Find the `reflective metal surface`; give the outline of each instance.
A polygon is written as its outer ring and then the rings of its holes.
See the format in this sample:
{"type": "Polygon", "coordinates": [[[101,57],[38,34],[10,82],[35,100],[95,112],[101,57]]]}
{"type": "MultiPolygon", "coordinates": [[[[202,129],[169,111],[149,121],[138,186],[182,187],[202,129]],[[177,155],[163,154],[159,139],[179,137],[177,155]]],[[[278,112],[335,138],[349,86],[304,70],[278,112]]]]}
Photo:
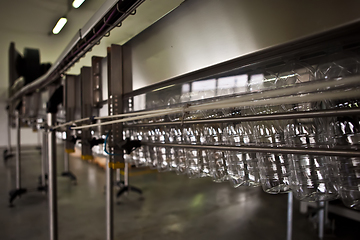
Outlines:
{"type": "Polygon", "coordinates": [[[43,134],[42,139],[42,144],[41,153],[42,151],[41,160],[41,180],[42,186],[46,186],[46,175],[48,172],[48,138],[48,134],[45,130],[42,134],[43,134]]]}
{"type": "Polygon", "coordinates": [[[21,189],[21,120],[19,111],[17,111],[16,114],[16,189],[21,189]]]}
{"type": "Polygon", "coordinates": [[[281,113],[267,114],[251,115],[247,116],[226,118],[206,119],[191,120],[168,122],[162,122],[154,123],[140,124],[124,125],[125,128],[149,127],[152,126],[162,126],[166,125],[171,126],[183,124],[189,125],[194,124],[224,123],[229,122],[240,122],[268,120],[268,121],[272,120],[291,119],[307,118],[326,117],[342,115],[356,115],[360,114],[360,109],[337,109],[333,110],[311,111],[281,113]]]}
{"type": "Polygon", "coordinates": [[[306,148],[274,147],[270,147],[260,146],[262,147],[254,146],[239,146],[221,145],[217,145],[183,144],[160,143],[142,142],[143,145],[148,146],[159,146],[179,148],[204,149],[209,149],[223,151],[233,151],[256,152],[272,153],[295,154],[304,154],[326,156],[360,156],[360,151],[351,149],[337,149],[315,148],[306,148]]]}
{"type": "Polygon", "coordinates": [[[293,219],[293,193],[291,191],[286,195],[288,195],[287,210],[287,225],[286,240],[290,240],[292,239],[293,219]]]}
{"type": "Polygon", "coordinates": [[[106,209],[106,217],[105,221],[106,227],[106,240],[113,240],[114,238],[114,226],[113,205],[113,169],[107,166],[110,162],[110,157],[107,157],[106,166],[106,177],[105,181],[106,187],[106,201],[105,205],[106,209]]]}
{"type": "MultiPolygon", "coordinates": [[[[58,240],[58,217],[57,200],[58,202],[57,195],[57,168],[56,163],[57,165],[56,158],[56,140],[55,131],[48,131],[48,164],[49,168],[48,173],[48,184],[49,218],[49,240],[58,240]]],[[[56,119],[55,114],[51,113],[47,113],[47,123],[49,127],[54,126],[56,119]]]]}

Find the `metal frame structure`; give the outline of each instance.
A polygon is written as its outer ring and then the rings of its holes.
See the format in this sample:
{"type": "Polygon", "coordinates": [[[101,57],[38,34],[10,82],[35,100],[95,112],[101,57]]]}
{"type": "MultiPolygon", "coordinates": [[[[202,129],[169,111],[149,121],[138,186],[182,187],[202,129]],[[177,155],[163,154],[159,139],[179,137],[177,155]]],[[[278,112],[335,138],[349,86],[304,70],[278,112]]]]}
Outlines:
{"type": "MultiPolygon", "coordinates": [[[[316,45],[331,46],[331,42],[336,42],[345,44],[355,39],[355,45],[359,40],[358,35],[354,36],[354,32],[358,32],[358,23],[354,23],[339,29],[322,33],[309,37],[277,46],[223,63],[193,72],[189,73],[124,94],[124,102],[136,96],[160,90],[177,84],[209,78],[217,74],[226,72],[235,69],[239,69],[243,66],[250,66],[260,61],[267,61],[271,62],[275,55],[298,55],[302,50],[307,48],[311,51],[316,51],[316,45]]],[[[227,123],[250,121],[259,121],[289,119],[329,117],[352,115],[356,116],[360,115],[360,110],[356,109],[338,109],[336,110],[329,110],[286,113],[277,113],[269,115],[254,115],[231,118],[209,119],[187,120],[171,122],[169,121],[161,122],[124,124],[124,129],[130,129],[147,128],[159,126],[176,126],[198,124],[227,123]]],[[[283,148],[248,146],[229,146],[220,145],[215,146],[203,145],[159,143],[143,142],[144,145],[153,146],[177,148],[206,149],[230,151],[255,152],[284,153],[282,154],[305,154],[341,156],[353,156],[360,157],[360,152],[357,150],[331,149],[317,149],[309,148],[305,149],[295,148],[283,148]]],[[[292,239],[293,194],[289,192],[288,199],[287,229],[286,240],[292,239]]],[[[319,227],[318,230],[318,235],[321,240],[324,236],[324,228],[327,212],[326,203],[321,202],[322,207],[318,214],[319,227]]],[[[319,52],[313,55],[309,54],[313,58],[325,53],[319,52]]],[[[146,108],[138,113],[149,110],[146,108]]],[[[276,64],[283,64],[280,61],[276,64]]],[[[129,106],[128,111],[132,111],[129,106]]],[[[306,52],[302,54],[306,55],[306,52]]]]}
{"type": "MultiPolygon", "coordinates": [[[[123,77],[123,69],[122,60],[123,56],[122,51],[122,47],[118,45],[112,45],[108,50],[108,56],[107,54],[108,62],[108,107],[109,115],[116,115],[122,113],[123,109],[122,95],[123,93],[123,86],[124,82],[123,77]]],[[[110,154],[108,158],[106,172],[106,240],[110,240],[114,239],[114,235],[113,204],[113,183],[114,185],[113,169],[109,166],[117,162],[124,162],[123,152],[115,145],[123,140],[123,134],[122,125],[114,124],[112,126],[112,130],[111,135],[109,139],[110,150],[109,152],[110,154]]]]}
{"type": "MultiPolygon", "coordinates": [[[[93,100],[92,96],[93,96],[92,76],[91,67],[83,67],[82,66],[80,75],[81,87],[81,118],[89,118],[89,124],[93,115],[93,100]]],[[[91,137],[91,133],[89,129],[87,129],[81,132],[81,149],[82,153],[81,158],[85,160],[91,160],[93,159],[91,147],[90,143],[91,137]]]]}
{"type": "MultiPolygon", "coordinates": [[[[134,96],[154,91],[171,85],[200,79],[256,63],[263,60],[268,61],[279,55],[285,54],[290,55],[301,52],[304,47],[313,50],[312,46],[343,38],[345,42],[350,39],[355,28],[357,33],[359,24],[353,24],[336,31],[331,31],[265,50],[178,77],[133,91],[132,86],[131,52],[128,46],[111,45],[107,52],[108,90],[108,99],[102,99],[101,92],[100,64],[102,57],[92,57],[92,67],[82,67],[80,76],[67,75],[65,81],[65,100],[66,122],[75,120],[77,104],[76,84],[81,83],[81,118],[89,118],[88,123],[94,115],[94,110],[107,100],[109,116],[124,113],[124,109],[131,111],[132,106],[125,106],[134,96]]],[[[288,113],[281,113],[269,115],[258,115],[216,119],[202,119],[198,120],[127,125],[120,123],[111,124],[111,131],[108,135],[109,155],[107,159],[106,176],[106,240],[114,240],[114,229],[113,202],[114,170],[110,167],[118,162],[124,163],[124,152],[119,145],[124,139],[123,130],[127,128],[137,128],[142,127],[199,124],[251,121],[325,117],[343,115],[360,115],[360,109],[342,109],[338,110],[330,110],[288,113]]],[[[50,227],[50,240],[58,240],[57,216],[56,150],[55,128],[56,122],[56,111],[52,110],[47,112],[47,125],[43,140],[43,156],[47,156],[47,159],[43,158],[41,179],[44,187],[46,182],[44,165],[48,164],[49,223],[50,227]]],[[[343,156],[353,156],[360,157],[360,152],[356,150],[302,148],[285,148],[250,146],[204,145],[159,143],[142,143],[149,146],[160,146],[178,148],[207,149],[229,151],[259,152],[291,154],[305,154],[343,156]]],[[[21,97],[25,94],[40,89],[58,79],[58,75],[66,71],[68,67],[94,45],[105,34],[97,35],[93,34],[90,40],[78,39],[70,44],[75,45],[81,41],[87,46],[75,49],[72,46],[63,53],[61,57],[48,74],[16,93],[10,100],[13,101],[21,97]]],[[[21,189],[20,136],[20,127],[21,119],[17,111],[17,115],[16,184],[16,190],[21,189]]],[[[92,154],[90,142],[92,136],[90,129],[81,130],[82,148],[82,154],[85,159],[92,154]]],[[[142,1],[132,1],[132,5],[117,19],[112,19],[111,25],[99,32],[104,33],[117,25],[137,7],[142,1]]],[[[288,199],[287,230],[286,239],[290,240],[292,235],[293,197],[289,192],[288,199]]],[[[119,6],[109,5],[102,17],[107,15],[110,20],[114,10],[120,13],[119,6]]],[[[129,186],[128,171],[128,163],[125,163],[125,173],[124,186],[127,191],[137,188],[129,186]]],[[[75,133],[67,128],[66,150],[74,148],[70,136],[75,133]]],[[[64,165],[64,172],[69,174],[69,156],[65,152],[64,165]]],[[[323,214],[320,214],[321,227],[319,229],[319,237],[323,236],[323,214]]],[[[92,23],[90,29],[97,28],[92,23]]],[[[85,31],[88,35],[92,31],[85,31]]],[[[49,90],[51,97],[53,92],[49,90]]],[[[100,135],[104,131],[102,127],[100,135]]]]}
{"type": "Polygon", "coordinates": [[[48,165],[49,169],[48,176],[48,190],[49,212],[49,228],[50,240],[58,240],[58,220],[57,197],[57,181],[56,177],[57,173],[56,158],[56,140],[55,131],[51,131],[51,127],[55,125],[56,121],[56,113],[52,112],[48,112],[47,116],[48,136],[48,143],[47,147],[48,153],[48,165]]]}
{"type": "Polygon", "coordinates": [[[129,16],[136,12],[137,7],[141,5],[145,0],[131,0],[127,1],[107,0],[97,12],[87,23],[74,37],[60,56],[52,66],[47,73],[30,84],[27,85],[10,97],[10,103],[20,98],[26,94],[33,92],[38,89],[42,89],[48,85],[54,82],[63,74],[79,59],[84,55],[105,36],[114,28],[121,26],[121,23],[129,16]]]}
{"type": "Polygon", "coordinates": [[[41,149],[42,153],[41,158],[41,174],[39,186],[39,190],[47,191],[47,184],[48,166],[47,162],[48,152],[48,145],[47,147],[48,140],[47,142],[48,135],[44,130],[42,133],[42,145],[41,149]]]}
{"type": "MultiPolygon", "coordinates": [[[[65,117],[65,121],[70,121],[75,119],[76,101],[77,88],[76,87],[76,82],[78,79],[78,77],[73,75],[66,75],[64,81],[64,99],[65,117]]],[[[76,177],[70,170],[69,157],[69,153],[74,152],[75,142],[74,135],[70,129],[66,129],[66,137],[64,147],[64,167],[63,171],[62,176],[68,177],[76,183],[76,177]]]]}
{"type": "MultiPolygon", "coordinates": [[[[101,65],[103,57],[93,56],[91,62],[92,60],[91,69],[91,76],[92,80],[91,81],[93,93],[92,91],[92,104],[93,108],[99,108],[103,98],[102,93],[102,85],[101,70],[102,66],[101,65]]],[[[98,112],[97,114],[94,115],[98,115],[98,112]]]]}

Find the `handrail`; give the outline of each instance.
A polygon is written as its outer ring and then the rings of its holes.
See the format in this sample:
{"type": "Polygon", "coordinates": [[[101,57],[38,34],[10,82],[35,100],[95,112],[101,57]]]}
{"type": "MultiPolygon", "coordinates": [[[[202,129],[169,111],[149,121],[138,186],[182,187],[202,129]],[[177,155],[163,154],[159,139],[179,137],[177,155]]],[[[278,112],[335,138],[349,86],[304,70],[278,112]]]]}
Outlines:
{"type": "Polygon", "coordinates": [[[139,124],[124,124],[123,127],[128,129],[135,128],[145,127],[162,126],[190,125],[195,124],[205,124],[241,122],[260,121],[282,120],[291,119],[317,118],[322,117],[348,116],[349,115],[360,115],[360,108],[350,109],[345,108],[343,109],[336,109],[316,111],[306,111],[292,112],[280,113],[266,114],[252,115],[237,117],[216,118],[210,119],[206,119],[186,120],[182,121],[162,122],[149,123],[139,124]]]}

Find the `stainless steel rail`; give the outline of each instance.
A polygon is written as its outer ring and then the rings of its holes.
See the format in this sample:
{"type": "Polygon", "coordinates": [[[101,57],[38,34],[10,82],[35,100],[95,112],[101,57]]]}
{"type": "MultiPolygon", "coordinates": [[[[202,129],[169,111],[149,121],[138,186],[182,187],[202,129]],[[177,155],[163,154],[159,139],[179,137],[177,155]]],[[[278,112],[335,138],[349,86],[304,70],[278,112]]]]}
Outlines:
{"type": "Polygon", "coordinates": [[[107,166],[110,162],[110,156],[108,156],[106,162],[106,177],[105,181],[106,185],[105,189],[106,195],[106,205],[105,203],[106,211],[106,240],[113,240],[114,238],[114,215],[113,210],[114,206],[113,201],[113,169],[107,166]]]}
{"type": "Polygon", "coordinates": [[[21,185],[21,120],[19,111],[17,111],[16,114],[16,189],[19,190],[20,190],[22,186],[21,185]]]}
{"type": "Polygon", "coordinates": [[[312,155],[335,156],[340,156],[347,157],[351,156],[356,157],[360,157],[360,151],[352,149],[338,149],[316,148],[308,148],[286,147],[280,147],[258,146],[244,146],[222,145],[214,145],[180,144],[164,143],[160,143],[142,142],[142,145],[148,146],[161,147],[187,148],[195,149],[212,150],[232,151],[251,152],[267,153],[290,154],[312,155]]]}
{"type": "MultiPolygon", "coordinates": [[[[49,240],[58,240],[58,224],[57,191],[57,172],[56,149],[56,137],[54,131],[48,131],[48,135],[47,142],[48,146],[47,150],[48,158],[48,190],[49,212],[49,235],[50,233],[49,240]]],[[[47,113],[47,123],[50,127],[54,125],[56,121],[56,115],[53,113],[47,113]]]]}
{"type": "Polygon", "coordinates": [[[48,164],[47,159],[48,161],[48,133],[45,131],[43,131],[42,143],[41,156],[41,185],[44,187],[46,187],[47,183],[46,182],[46,175],[48,172],[48,164]]]}
{"type": "Polygon", "coordinates": [[[329,117],[349,115],[360,115],[360,108],[356,108],[354,109],[336,109],[332,110],[310,111],[293,112],[283,113],[265,114],[253,115],[238,117],[207,119],[202,119],[182,121],[165,122],[161,122],[141,124],[124,124],[124,128],[152,127],[153,126],[174,126],[184,124],[184,125],[199,124],[227,123],[232,122],[261,121],[278,120],[293,119],[308,118],[329,117]]]}
{"type": "Polygon", "coordinates": [[[287,217],[287,225],[286,240],[290,240],[292,239],[293,221],[293,192],[291,191],[290,190],[288,194],[287,217]]]}

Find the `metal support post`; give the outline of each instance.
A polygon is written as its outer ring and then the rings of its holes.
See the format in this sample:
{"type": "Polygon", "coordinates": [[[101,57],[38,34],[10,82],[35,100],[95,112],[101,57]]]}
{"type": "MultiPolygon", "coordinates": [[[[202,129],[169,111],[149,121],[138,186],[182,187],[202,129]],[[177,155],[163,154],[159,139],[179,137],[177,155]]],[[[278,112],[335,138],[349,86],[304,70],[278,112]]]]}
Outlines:
{"type": "MultiPolygon", "coordinates": [[[[112,45],[108,52],[108,93],[109,99],[108,103],[109,109],[109,115],[114,115],[119,114],[123,112],[123,94],[132,90],[131,56],[131,50],[118,45],[112,45]]],[[[111,153],[116,153],[109,158],[111,163],[119,162],[124,163],[124,157],[122,149],[116,148],[116,144],[123,141],[123,124],[112,124],[112,133],[109,138],[110,147],[111,153]]],[[[131,191],[135,191],[141,195],[142,191],[138,188],[128,185],[128,173],[125,173],[125,177],[124,184],[117,193],[115,197],[120,197],[124,193],[131,191]]],[[[125,172],[128,171],[128,166],[125,162],[125,172]]],[[[117,178],[121,177],[117,174],[117,178]]],[[[117,183],[121,185],[121,181],[117,183]]]]}
{"type": "Polygon", "coordinates": [[[324,201],[324,212],[325,226],[328,226],[329,222],[330,222],[328,217],[329,203],[328,201],[324,201]]]}
{"type": "Polygon", "coordinates": [[[318,236],[320,240],[322,240],[324,237],[325,219],[325,211],[324,206],[325,208],[325,203],[324,201],[320,201],[318,204],[319,208],[318,215],[318,236]]]}
{"type": "MultiPolygon", "coordinates": [[[[80,78],[81,82],[81,118],[89,118],[89,124],[90,122],[91,124],[90,119],[93,115],[93,92],[91,80],[91,68],[89,67],[82,67],[81,70],[80,78]]],[[[82,154],[81,156],[83,160],[91,160],[93,159],[92,150],[91,146],[90,141],[92,138],[91,130],[89,129],[83,129],[81,132],[81,148],[82,154]]]]}
{"type": "Polygon", "coordinates": [[[20,114],[18,111],[16,114],[16,137],[17,135],[16,144],[16,189],[21,189],[21,149],[21,123],[20,114]]]}
{"type": "Polygon", "coordinates": [[[26,189],[22,188],[21,187],[21,123],[20,114],[18,110],[16,113],[16,131],[17,135],[16,144],[16,186],[15,190],[10,191],[9,196],[10,194],[9,205],[11,207],[13,206],[12,202],[14,201],[17,196],[19,196],[19,197],[26,192],[26,189]]]}
{"type": "Polygon", "coordinates": [[[293,193],[290,191],[288,194],[288,198],[287,215],[287,235],[286,239],[289,240],[293,239],[292,238],[292,234],[293,220],[293,193]]]}
{"type": "MultiPolygon", "coordinates": [[[[48,133],[48,163],[49,167],[48,176],[48,188],[49,210],[49,226],[50,240],[57,240],[58,238],[57,210],[57,179],[56,174],[57,176],[56,165],[56,140],[55,131],[49,130],[48,133]]],[[[54,126],[56,119],[56,113],[47,113],[47,123],[49,127],[54,126]]]]}
{"type": "Polygon", "coordinates": [[[113,231],[114,226],[113,213],[113,169],[109,167],[110,159],[110,157],[107,158],[106,171],[106,240],[113,240],[114,234],[114,229],[113,231]]]}
{"type": "Polygon", "coordinates": [[[12,149],[11,144],[11,118],[9,113],[8,119],[8,123],[7,136],[8,143],[7,150],[6,148],[3,152],[3,159],[6,161],[8,158],[13,157],[12,149]]]}
{"type": "Polygon", "coordinates": [[[59,86],[54,92],[49,99],[47,103],[47,110],[48,144],[48,179],[48,183],[49,217],[49,232],[50,240],[58,240],[58,225],[57,218],[58,220],[57,203],[57,181],[56,148],[56,137],[55,132],[51,128],[55,125],[56,121],[56,114],[58,110],[58,105],[62,103],[63,99],[63,86],[59,86]]]}
{"type": "Polygon", "coordinates": [[[40,150],[40,152],[42,148],[41,135],[42,134],[40,130],[38,128],[37,130],[37,134],[38,146],[37,144],[36,149],[40,150]]]}
{"type": "Polygon", "coordinates": [[[129,167],[128,162],[125,162],[124,173],[124,186],[127,187],[129,186],[129,167]]]}
{"type": "MultiPolygon", "coordinates": [[[[113,169],[108,165],[119,161],[123,161],[122,155],[120,153],[122,152],[115,149],[115,143],[122,141],[122,124],[112,124],[112,131],[109,137],[109,148],[111,155],[108,156],[106,170],[106,240],[113,240],[114,233],[113,210],[113,169]]],[[[122,100],[121,96],[122,90],[122,64],[121,59],[122,57],[121,46],[116,45],[112,45],[108,52],[107,59],[108,57],[108,100],[109,102],[108,107],[109,115],[113,115],[121,113],[122,108],[122,100]]]]}
{"type": "Polygon", "coordinates": [[[128,189],[128,191],[124,193],[127,195],[128,195],[128,193],[131,189],[130,185],[129,184],[129,167],[128,162],[125,162],[124,167],[124,188],[127,189],[128,189]]]}
{"type": "Polygon", "coordinates": [[[41,134],[43,134],[42,141],[42,146],[41,153],[42,151],[41,162],[41,173],[38,190],[47,190],[47,183],[46,178],[48,165],[47,163],[48,157],[48,153],[47,149],[48,145],[48,139],[47,135],[48,135],[46,131],[45,131],[41,134]]]}
{"type": "Polygon", "coordinates": [[[8,140],[7,138],[8,142],[8,146],[7,151],[8,149],[7,154],[9,154],[7,155],[12,154],[11,138],[11,119],[9,116],[8,121],[9,121],[8,124],[8,138],[7,136],[8,140]]]}
{"type": "Polygon", "coordinates": [[[121,174],[120,169],[116,169],[116,181],[118,184],[121,180],[121,174]]]}
{"type": "MultiPolygon", "coordinates": [[[[65,79],[64,90],[64,99],[65,113],[66,111],[65,117],[66,121],[70,121],[75,119],[75,111],[77,104],[77,100],[76,96],[81,94],[81,88],[77,87],[76,84],[79,80],[77,76],[71,75],[67,75],[65,79]]],[[[64,143],[64,168],[62,176],[69,177],[75,185],[77,179],[75,175],[70,171],[69,158],[69,152],[74,152],[75,141],[71,138],[75,138],[75,134],[76,133],[67,128],[66,135],[66,139],[64,143]]],[[[79,105],[81,105],[80,100],[79,101],[79,105]]]]}

